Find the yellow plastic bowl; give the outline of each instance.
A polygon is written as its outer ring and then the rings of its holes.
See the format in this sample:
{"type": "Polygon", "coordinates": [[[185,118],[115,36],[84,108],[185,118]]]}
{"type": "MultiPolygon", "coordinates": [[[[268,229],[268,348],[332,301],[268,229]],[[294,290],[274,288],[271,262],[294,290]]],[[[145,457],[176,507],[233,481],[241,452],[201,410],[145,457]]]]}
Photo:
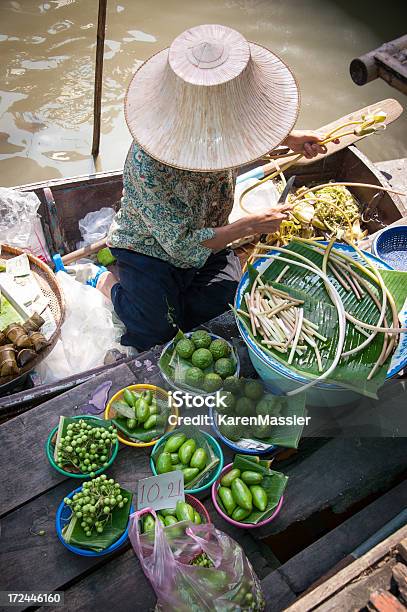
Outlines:
{"type": "MultiPolygon", "coordinates": [[[[113,402],[121,399],[125,389],[128,389],[132,391],[141,392],[146,390],[150,390],[155,392],[159,398],[168,401],[168,392],[158,386],[147,384],[137,384],[135,385],[131,385],[124,388],[119,391],[109,400],[104,413],[104,418],[107,420],[113,418],[111,412],[113,411],[112,406],[113,402]]],[[[118,440],[124,444],[130,446],[140,448],[154,446],[161,438],[148,442],[135,442],[130,439],[122,432],[118,429],[118,440]]],[[[172,406],[171,410],[171,414],[179,416],[178,408],[176,406],[172,406]]],[[[176,425],[169,425],[163,435],[175,429],[176,425]]]]}

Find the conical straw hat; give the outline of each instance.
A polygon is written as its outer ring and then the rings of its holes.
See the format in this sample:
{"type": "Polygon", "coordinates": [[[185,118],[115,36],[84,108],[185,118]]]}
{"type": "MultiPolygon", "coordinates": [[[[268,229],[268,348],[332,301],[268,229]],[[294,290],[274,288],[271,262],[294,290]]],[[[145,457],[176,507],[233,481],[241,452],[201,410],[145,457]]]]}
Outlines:
{"type": "Polygon", "coordinates": [[[299,95],[295,78],[287,66],[274,54],[262,46],[249,42],[237,31],[221,25],[202,25],[185,31],[175,39],[171,46],[157,53],[138,68],[128,88],[125,104],[126,121],[134,139],[148,154],[167,165],[193,171],[217,171],[246,164],[268,153],[285,139],[294,125],[298,115],[299,95]]]}

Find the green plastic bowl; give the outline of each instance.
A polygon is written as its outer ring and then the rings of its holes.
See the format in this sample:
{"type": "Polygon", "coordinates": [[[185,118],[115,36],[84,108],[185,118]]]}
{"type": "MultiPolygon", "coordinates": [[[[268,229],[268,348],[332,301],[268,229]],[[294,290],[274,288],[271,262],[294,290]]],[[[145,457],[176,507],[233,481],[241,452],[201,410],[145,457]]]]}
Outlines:
{"type": "MultiPolygon", "coordinates": [[[[200,430],[200,433],[205,436],[214,453],[219,460],[219,463],[212,473],[212,475],[208,474],[208,479],[206,483],[199,487],[191,489],[186,488],[184,489],[185,493],[193,495],[194,494],[200,493],[210,488],[212,485],[218,478],[222,470],[224,463],[224,459],[222,450],[215,438],[208,433],[200,430]]],[[[154,447],[150,457],[150,465],[153,475],[157,475],[154,459],[160,447],[161,446],[166,443],[167,438],[177,432],[169,432],[164,435],[154,447]]]]}
{"type": "MultiPolygon", "coordinates": [[[[45,447],[47,458],[52,467],[61,474],[67,477],[85,479],[91,477],[89,473],[80,473],[80,474],[68,472],[61,468],[55,463],[54,456],[54,445],[52,444],[52,440],[58,429],[57,425],[49,434],[45,447]]],[[[117,439],[107,465],[100,468],[94,472],[95,476],[101,474],[111,466],[117,455],[119,448],[119,442],[117,439]]],[[[103,424],[107,422],[103,419],[89,415],[79,415],[71,418],[77,420],[81,419],[95,421],[93,420],[101,421],[103,424]]]]}

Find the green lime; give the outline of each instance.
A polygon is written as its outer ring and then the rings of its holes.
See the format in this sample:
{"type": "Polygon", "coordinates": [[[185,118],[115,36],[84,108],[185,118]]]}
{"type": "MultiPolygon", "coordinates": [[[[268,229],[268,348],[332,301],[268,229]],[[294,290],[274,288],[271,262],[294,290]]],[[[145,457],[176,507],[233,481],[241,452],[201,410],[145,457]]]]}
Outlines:
{"type": "Polygon", "coordinates": [[[226,340],[222,339],[216,339],[211,342],[209,349],[211,352],[215,361],[224,357],[228,357],[231,351],[230,347],[226,340]]]}
{"type": "Polygon", "coordinates": [[[213,363],[213,358],[211,352],[206,348],[198,348],[192,355],[192,364],[196,367],[203,369],[207,368],[213,363]]]}
{"type": "Polygon", "coordinates": [[[258,380],[250,380],[246,382],[244,389],[244,394],[249,398],[253,400],[257,401],[261,399],[264,393],[264,388],[262,383],[258,380]]]}
{"type": "Polygon", "coordinates": [[[225,378],[223,387],[225,391],[228,391],[236,395],[240,395],[242,392],[242,380],[235,376],[229,376],[225,378]]]}
{"type": "Polygon", "coordinates": [[[222,387],[223,383],[222,379],[218,374],[214,373],[209,373],[205,375],[205,377],[203,387],[206,392],[210,393],[218,390],[222,387]]]}
{"type": "Polygon", "coordinates": [[[210,335],[207,331],[203,330],[197,330],[192,333],[191,338],[197,348],[208,348],[211,344],[212,340],[210,335]]]}
{"type": "Polygon", "coordinates": [[[255,406],[254,401],[246,397],[242,397],[237,400],[235,407],[235,411],[238,416],[249,416],[254,415],[255,411],[255,406]]]}
{"type": "Polygon", "coordinates": [[[223,391],[220,393],[218,405],[216,407],[217,412],[222,413],[232,413],[234,407],[236,403],[236,399],[232,392],[227,391],[223,391]]]}
{"type": "Polygon", "coordinates": [[[184,359],[190,359],[195,350],[195,346],[193,342],[189,339],[187,338],[183,338],[178,341],[175,348],[176,351],[179,356],[184,359]]]}
{"type": "Polygon", "coordinates": [[[202,389],[204,381],[205,376],[201,369],[196,367],[191,367],[186,371],[185,378],[185,383],[193,388],[198,389],[202,389]]]}
{"type": "Polygon", "coordinates": [[[270,415],[275,415],[279,414],[282,406],[280,402],[278,397],[270,394],[266,394],[256,405],[256,411],[258,415],[263,415],[265,416],[270,415]]]}
{"type": "Polygon", "coordinates": [[[236,369],[235,364],[231,359],[227,358],[220,358],[215,362],[214,371],[218,374],[223,378],[233,375],[236,369]]]}

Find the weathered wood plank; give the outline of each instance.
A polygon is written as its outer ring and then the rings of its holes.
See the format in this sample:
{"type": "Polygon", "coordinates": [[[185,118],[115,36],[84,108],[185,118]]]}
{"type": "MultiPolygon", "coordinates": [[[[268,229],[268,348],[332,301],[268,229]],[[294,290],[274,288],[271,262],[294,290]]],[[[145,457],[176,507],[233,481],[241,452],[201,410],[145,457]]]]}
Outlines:
{"type": "Polygon", "coordinates": [[[275,570],[264,579],[263,579],[261,584],[266,601],[266,612],[280,612],[296,600],[296,595],[292,590],[290,586],[284,578],[275,570]]]}
{"type": "Polygon", "coordinates": [[[0,504],[0,516],[62,481],[64,477],[51,467],[46,458],[44,446],[51,429],[57,425],[61,414],[68,416],[81,414],[81,408],[93,394],[98,385],[108,380],[112,381],[110,397],[120,389],[134,381],[134,375],[127,365],[122,364],[112,371],[107,371],[96,378],[70,390],[61,396],[50,400],[42,405],[9,421],[0,427],[0,464],[5,467],[1,483],[0,504]]]}
{"type": "Polygon", "coordinates": [[[277,569],[281,575],[288,583],[297,595],[301,594],[323,576],[331,572],[331,569],[347,557],[359,546],[393,518],[407,506],[407,480],[400,484],[356,514],[296,555],[277,569]]]}
{"type": "Polygon", "coordinates": [[[264,538],[283,531],[295,522],[305,520],[316,512],[329,507],[342,511],[369,494],[388,488],[395,476],[405,471],[405,460],[407,448],[407,438],[384,438],[334,439],[317,450],[303,461],[299,461],[287,467],[284,471],[289,477],[284,504],[278,517],[270,524],[256,530],[256,537],[264,538]]]}
{"type": "Polygon", "coordinates": [[[304,612],[315,608],[320,605],[342,589],[354,579],[381,559],[401,541],[407,534],[407,525],[406,525],[353,563],[339,572],[331,578],[306,595],[302,597],[287,609],[287,612],[304,612]]]}
{"type": "Polygon", "coordinates": [[[403,600],[407,603],[407,567],[402,563],[396,563],[392,570],[392,574],[394,579],[397,584],[400,595],[403,600]]]}

